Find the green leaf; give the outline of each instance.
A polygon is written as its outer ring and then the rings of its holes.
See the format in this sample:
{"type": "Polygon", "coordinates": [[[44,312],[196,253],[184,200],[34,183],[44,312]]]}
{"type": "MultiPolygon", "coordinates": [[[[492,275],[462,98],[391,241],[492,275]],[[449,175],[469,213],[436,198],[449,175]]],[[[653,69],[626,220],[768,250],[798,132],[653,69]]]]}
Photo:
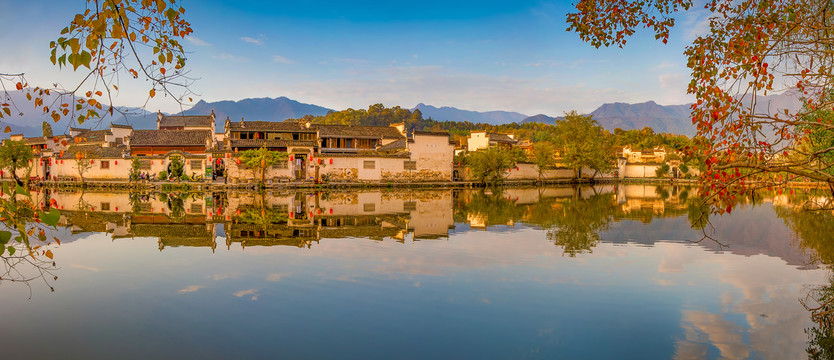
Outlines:
{"type": "Polygon", "coordinates": [[[8,194],[10,192],[9,189],[9,183],[7,182],[3,182],[2,185],[2,190],[4,194],[8,194]]]}
{"type": "Polygon", "coordinates": [[[0,231],[0,244],[7,244],[11,239],[12,233],[8,231],[0,231]]]}
{"type": "Polygon", "coordinates": [[[9,254],[9,256],[13,256],[16,251],[16,250],[13,246],[9,246],[7,247],[9,254]]]}
{"type": "Polygon", "coordinates": [[[0,246],[0,256],[1,256],[5,253],[6,249],[5,246],[0,246]]]}
{"type": "Polygon", "coordinates": [[[60,213],[57,209],[53,208],[47,213],[39,210],[39,217],[44,224],[52,226],[56,226],[60,218],[60,213]]]}
{"type": "Polygon", "coordinates": [[[25,188],[19,185],[16,185],[15,192],[15,194],[26,195],[28,196],[29,195],[29,191],[25,188]]]}

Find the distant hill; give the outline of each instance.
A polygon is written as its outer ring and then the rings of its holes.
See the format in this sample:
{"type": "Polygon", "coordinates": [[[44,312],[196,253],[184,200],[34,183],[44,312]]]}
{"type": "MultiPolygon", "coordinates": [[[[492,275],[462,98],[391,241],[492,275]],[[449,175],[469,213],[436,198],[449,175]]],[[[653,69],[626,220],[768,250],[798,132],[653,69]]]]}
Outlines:
{"type": "MultiPolygon", "coordinates": [[[[664,106],[649,100],[649,102],[635,104],[619,103],[606,103],[590,113],[606,130],[613,131],[616,127],[626,130],[641,129],[648,126],[658,133],[672,133],[693,136],[696,132],[689,119],[689,105],[680,105],[664,106]]],[[[564,117],[554,117],[540,114],[522,120],[522,122],[535,122],[547,124],[553,124],[564,117]]]]}
{"type": "MultiPolygon", "coordinates": [[[[627,130],[651,127],[656,133],[670,133],[694,136],[697,130],[692,124],[690,116],[690,104],[682,105],[660,105],[652,101],[643,103],[632,104],[622,103],[606,103],[590,113],[605,129],[612,131],[616,128],[627,130]]],[[[795,111],[801,108],[801,101],[790,92],[780,94],[756,97],[756,113],[770,113],[781,112],[783,108],[795,111]]],[[[540,114],[523,119],[521,123],[535,122],[547,124],[552,124],[563,117],[553,117],[540,114]]],[[[744,101],[748,105],[752,98],[748,95],[744,101]]]]}
{"type": "Polygon", "coordinates": [[[230,101],[206,102],[201,100],[190,109],[181,113],[185,115],[203,115],[210,114],[213,109],[215,113],[217,129],[222,129],[227,116],[233,121],[240,121],[241,117],[247,120],[278,121],[310,115],[317,116],[326,115],[331,109],[315,105],[303,103],[284,97],[276,98],[249,98],[237,101],[230,101]]]}
{"type": "Polygon", "coordinates": [[[605,128],[610,131],[619,128],[626,130],[650,127],[657,133],[670,133],[694,136],[697,129],[691,124],[689,105],[676,105],[664,106],[649,100],[649,102],[635,104],[617,103],[604,104],[590,114],[605,128]]]}
{"type": "Polygon", "coordinates": [[[438,108],[424,103],[420,103],[410,110],[419,110],[422,114],[423,118],[432,118],[433,120],[444,121],[468,122],[473,123],[483,123],[495,125],[507,124],[520,121],[528,117],[523,114],[515,112],[499,111],[478,112],[476,111],[463,110],[452,107],[442,107],[438,108]]]}

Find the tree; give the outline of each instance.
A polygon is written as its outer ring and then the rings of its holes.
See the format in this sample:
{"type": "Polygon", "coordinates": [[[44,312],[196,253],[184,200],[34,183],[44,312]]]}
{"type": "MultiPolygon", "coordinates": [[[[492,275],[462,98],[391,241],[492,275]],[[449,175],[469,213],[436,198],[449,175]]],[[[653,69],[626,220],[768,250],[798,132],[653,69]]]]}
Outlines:
{"type": "MultiPolygon", "coordinates": [[[[80,124],[87,120],[102,117],[102,110],[112,114],[120,110],[112,105],[111,92],[118,91],[120,83],[126,79],[118,75],[125,73],[134,79],[143,78],[150,82],[148,97],[154,97],[157,91],[161,91],[180,102],[189,94],[188,86],[193,80],[187,77],[184,68],[186,60],[185,52],[179,40],[193,33],[190,25],[184,18],[185,9],[177,5],[177,0],[106,0],[86,0],[86,8],[81,12],[72,16],[69,25],[61,30],[60,36],[49,44],[51,62],[60,68],[71,67],[72,71],[84,70],[83,80],[66,88],[35,86],[28,84],[23,73],[0,73],[0,84],[5,89],[15,89],[24,92],[28,100],[57,122],[64,117],[80,124]],[[57,95],[57,99],[50,101],[49,95],[57,95]],[[174,90],[183,91],[175,95],[174,90]]],[[[21,113],[17,105],[11,101],[0,103],[0,119],[12,116],[12,110],[21,113]]],[[[7,125],[5,132],[12,131],[7,125]]]]}
{"type": "Polygon", "coordinates": [[[554,156],[555,150],[555,146],[549,142],[538,142],[533,144],[532,161],[536,163],[539,181],[541,181],[544,170],[555,165],[555,160],[554,156]]]}
{"type": "Polygon", "coordinates": [[[47,122],[45,120],[42,124],[42,135],[49,138],[53,137],[53,133],[51,125],[47,122]]]}
{"type": "Polygon", "coordinates": [[[468,162],[470,166],[471,175],[479,182],[487,185],[499,185],[503,183],[505,174],[510,168],[515,167],[516,163],[522,156],[518,152],[497,147],[491,147],[479,150],[472,153],[469,156],[468,162]]]}
{"type": "Polygon", "coordinates": [[[278,161],[282,161],[289,156],[284,152],[272,151],[267,149],[265,145],[257,149],[250,149],[242,152],[240,159],[246,166],[260,173],[259,180],[260,184],[264,184],[265,180],[265,174],[267,168],[278,163],[278,161]]]}
{"type": "Polygon", "coordinates": [[[178,157],[171,157],[168,169],[168,176],[176,181],[181,179],[184,174],[184,169],[185,165],[182,159],[178,157]]]}
{"type": "Polygon", "coordinates": [[[142,165],[141,163],[142,159],[141,161],[139,158],[133,158],[131,161],[131,166],[129,176],[131,181],[138,181],[140,178],[141,172],[140,170],[142,165]]]}
{"type": "Polygon", "coordinates": [[[611,136],[589,115],[581,115],[574,111],[566,113],[565,119],[556,122],[555,128],[558,138],[559,145],[564,149],[563,156],[564,165],[574,169],[575,179],[581,178],[581,168],[586,167],[593,169],[592,179],[599,173],[604,173],[613,169],[615,165],[615,155],[612,147],[611,136]]]}
{"type": "MultiPolygon", "coordinates": [[[[834,44],[833,3],[826,1],[800,0],[721,0],[705,2],[704,8],[709,14],[709,32],[696,38],[685,50],[692,78],[686,91],[696,97],[691,116],[703,143],[691,151],[706,159],[705,171],[701,175],[701,192],[717,212],[731,211],[734,197],[740,194],[752,194],[756,189],[780,185],[796,177],[826,182],[834,195],[834,175],[820,170],[816,160],[834,151],[831,147],[804,154],[804,159],[790,158],[797,141],[804,142],[811,133],[834,131],[834,123],[820,121],[819,112],[834,109],[834,99],[828,94],[834,84],[834,56],[830,50],[834,44]],[[782,92],[805,100],[807,106],[800,110],[773,108],[768,104],[758,104],[756,96],[782,92]]],[[[626,39],[642,26],[652,29],[656,38],[666,43],[676,12],[693,10],[693,0],[609,1],[580,0],[576,2],[577,13],[568,14],[569,30],[576,31],[581,39],[595,46],[625,45],[626,39]]]]}
{"type": "Polygon", "coordinates": [[[663,178],[667,176],[670,170],[670,166],[668,164],[664,163],[657,168],[655,172],[656,173],[656,177],[661,178],[663,178]]]}
{"type": "Polygon", "coordinates": [[[84,174],[93,167],[93,163],[92,156],[86,154],[82,151],[77,151],[75,154],[76,160],[75,167],[80,177],[82,183],[83,185],[85,181],[84,174]],[[86,159],[90,158],[90,160],[86,159]]]}
{"type": "Polygon", "coordinates": [[[0,166],[4,169],[8,169],[11,173],[15,181],[19,186],[23,186],[24,182],[17,176],[17,170],[28,167],[30,162],[34,157],[34,155],[31,147],[22,141],[18,141],[6,140],[0,148],[0,166]]]}

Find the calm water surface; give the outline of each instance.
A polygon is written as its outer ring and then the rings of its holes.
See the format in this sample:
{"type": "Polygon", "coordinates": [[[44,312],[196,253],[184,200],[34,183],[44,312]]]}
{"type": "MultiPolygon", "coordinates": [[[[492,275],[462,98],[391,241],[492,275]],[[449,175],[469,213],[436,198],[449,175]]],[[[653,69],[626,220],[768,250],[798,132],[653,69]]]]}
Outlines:
{"type": "MultiPolygon", "coordinates": [[[[57,269],[28,283],[0,282],[0,347],[7,358],[196,358],[310,358],[459,359],[592,358],[596,359],[745,358],[786,359],[805,358],[809,342],[810,314],[800,303],[814,287],[829,285],[827,240],[831,240],[830,214],[807,215],[795,209],[804,199],[800,196],[772,196],[742,205],[729,216],[713,217],[707,225],[693,201],[695,189],[630,185],[616,187],[477,190],[334,192],[193,194],[43,193],[44,200],[54,199],[61,210],[60,246],[52,246],[57,269]],[[703,237],[702,225],[719,243],[703,237]]],[[[16,266],[22,274],[38,274],[36,267],[16,266]]]]}

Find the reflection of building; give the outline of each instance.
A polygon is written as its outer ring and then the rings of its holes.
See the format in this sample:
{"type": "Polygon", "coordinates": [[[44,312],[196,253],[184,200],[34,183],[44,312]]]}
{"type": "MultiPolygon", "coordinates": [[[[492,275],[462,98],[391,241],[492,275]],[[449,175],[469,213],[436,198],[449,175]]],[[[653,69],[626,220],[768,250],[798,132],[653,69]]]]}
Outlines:
{"type": "Polygon", "coordinates": [[[350,237],[361,237],[381,240],[387,238],[403,241],[407,239],[433,239],[447,237],[449,229],[454,227],[451,190],[397,193],[381,192],[335,192],[324,194],[312,192],[273,192],[261,195],[256,193],[238,192],[211,194],[141,194],[90,192],[83,193],[61,192],[53,194],[51,198],[63,212],[62,225],[71,226],[77,231],[109,232],[115,237],[157,237],[160,249],[179,246],[215,247],[216,225],[222,223],[227,247],[238,242],[242,247],[286,245],[307,247],[323,239],[350,237]]]}

